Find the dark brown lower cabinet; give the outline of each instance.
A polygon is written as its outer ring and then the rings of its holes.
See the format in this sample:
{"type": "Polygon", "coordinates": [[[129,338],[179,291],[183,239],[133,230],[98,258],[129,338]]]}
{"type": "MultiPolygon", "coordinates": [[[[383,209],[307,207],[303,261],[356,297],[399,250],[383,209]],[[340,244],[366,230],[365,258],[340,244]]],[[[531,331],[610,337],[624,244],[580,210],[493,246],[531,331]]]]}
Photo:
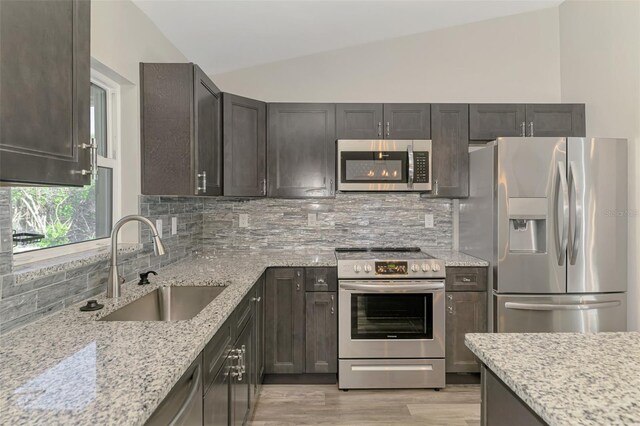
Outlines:
{"type": "Polygon", "coordinates": [[[306,352],[306,360],[305,373],[337,373],[337,292],[306,292],[306,328],[305,342],[306,352]]]}
{"type": "Polygon", "coordinates": [[[510,426],[514,425],[525,426],[538,426],[547,424],[526,404],[516,395],[490,370],[483,365],[482,368],[482,415],[481,424],[492,426],[510,426]]]}
{"type": "Polygon", "coordinates": [[[229,426],[229,409],[230,395],[229,391],[230,383],[231,360],[226,357],[220,369],[214,378],[204,397],[204,426],[229,426]]]}
{"type": "Polygon", "coordinates": [[[446,328],[445,339],[446,369],[447,373],[473,372],[480,372],[480,366],[475,356],[466,346],[464,341],[466,333],[473,333],[486,332],[487,322],[487,292],[448,292],[446,296],[446,328]]]}
{"type": "Polygon", "coordinates": [[[305,297],[304,268],[272,268],[267,271],[265,298],[266,313],[265,318],[265,373],[270,374],[299,374],[305,372],[305,297]]]}
{"type": "Polygon", "coordinates": [[[254,323],[254,347],[253,370],[252,374],[254,389],[254,394],[259,393],[265,372],[265,358],[264,354],[265,340],[265,311],[264,307],[265,299],[265,276],[263,273],[258,282],[254,287],[255,294],[252,300],[255,304],[254,323]]]}
{"type": "Polygon", "coordinates": [[[253,401],[253,391],[251,374],[253,362],[252,356],[253,346],[253,325],[250,321],[240,333],[236,343],[236,352],[232,356],[238,356],[236,363],[238,367],[234,372],[230,381],[231,391],[231,402],[230,406],[231,410],[231,424],[239,426],[243,425],[248,419],[253,401]]]}

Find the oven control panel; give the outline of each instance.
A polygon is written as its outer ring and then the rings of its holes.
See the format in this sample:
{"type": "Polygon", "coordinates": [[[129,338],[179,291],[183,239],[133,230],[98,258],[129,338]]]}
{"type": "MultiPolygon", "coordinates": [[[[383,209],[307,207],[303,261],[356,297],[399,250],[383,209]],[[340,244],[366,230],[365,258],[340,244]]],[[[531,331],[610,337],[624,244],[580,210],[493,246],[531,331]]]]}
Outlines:
{"type": "Polygon", "coordinates": [[[445,278],[445,268],[444,261],[436,259],[417,259],[415,260],[338,260],[338,278],[356,278],[369,277],[373,279],[394,278],[445,278]]]}

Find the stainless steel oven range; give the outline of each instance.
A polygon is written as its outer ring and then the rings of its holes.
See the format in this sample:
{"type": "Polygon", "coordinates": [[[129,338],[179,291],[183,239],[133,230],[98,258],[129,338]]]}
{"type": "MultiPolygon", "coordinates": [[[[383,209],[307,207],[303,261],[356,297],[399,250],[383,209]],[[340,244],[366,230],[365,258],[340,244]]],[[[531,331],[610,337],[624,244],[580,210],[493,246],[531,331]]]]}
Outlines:
{"type": "Polygon", "coordinates": [[[338,333],[339,337],[339,389],[404,388],[443,388],[445,384],[445,266],[442,260],[435,259],[418,248],[342,248],[336,249],[339,285],[338,333]]]}

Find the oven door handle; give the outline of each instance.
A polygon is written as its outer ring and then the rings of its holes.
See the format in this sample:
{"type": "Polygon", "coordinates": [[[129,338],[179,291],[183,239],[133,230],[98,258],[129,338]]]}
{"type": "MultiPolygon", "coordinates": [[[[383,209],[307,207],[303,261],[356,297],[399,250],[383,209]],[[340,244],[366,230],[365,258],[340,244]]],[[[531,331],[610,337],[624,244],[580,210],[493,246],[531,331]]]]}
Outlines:
{"type": "Polygon", "coordinates": [[[340,289],[372,293],[401,293],[408,292],[431,291],[444,290],[444,282],[438,282],[414,284],[400,284],[386,285],[354,283],[348,283],[340,282],[340,289]]]}

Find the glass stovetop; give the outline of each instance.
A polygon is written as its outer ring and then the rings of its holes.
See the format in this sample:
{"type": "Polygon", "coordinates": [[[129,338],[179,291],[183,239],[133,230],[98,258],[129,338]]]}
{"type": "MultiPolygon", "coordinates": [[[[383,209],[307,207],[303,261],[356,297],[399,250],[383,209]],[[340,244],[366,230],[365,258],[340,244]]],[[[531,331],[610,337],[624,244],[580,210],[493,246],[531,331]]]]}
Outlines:
{"type": "Polygon", "coordinates": [[[348,247],[342,248],[335,248],[337,259],[352,259],[356,260],[375,259],[430,259],[434,257],[422,251],[417,247],[348,247]]]}

